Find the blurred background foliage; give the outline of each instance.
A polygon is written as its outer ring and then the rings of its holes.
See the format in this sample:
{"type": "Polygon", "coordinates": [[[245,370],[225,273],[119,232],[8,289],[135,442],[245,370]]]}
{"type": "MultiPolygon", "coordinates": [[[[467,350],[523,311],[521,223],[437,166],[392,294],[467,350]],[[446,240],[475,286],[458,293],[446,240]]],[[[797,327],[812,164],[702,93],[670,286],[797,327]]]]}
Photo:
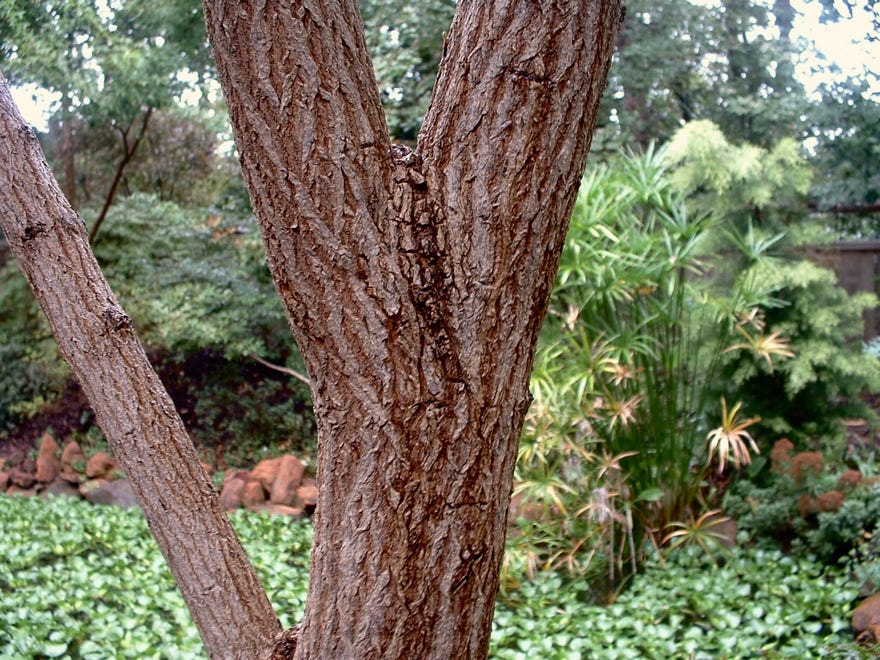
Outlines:
{"type": "MultiPolygon", "coordinates": [[[[593,143],[535,361],[529,412],[517,467],[509,564],[534,572],[558,567],[587,578],[596,600],[612,600],[647,558],[671,546],[695,545],[713,553],[731,539],[725,513],[741,519],[749,543],[761,538],[783,516],[783,547],[852,558],[866,575],[878,573],[876,544],[827,540],[865,533],[870,524],[847,509],[798,514],[796,504],[805,487],[766,458],[783,435],[799,450],[821,452],[823,489],[849,468],[870,473],[873,456],[848,444],[841,419],[874,421],[869,406],[880,392],[880,350],[863,351],[863,312],[878,305],[873,294],[847,295],[833,273],[805,259],[811,246],[880,238],[880,99],[877,58],[845,71],[815,44],[808,25],[832,26],[872,10],[872,2],[831,3],[743,0],[629,1],[593,143]]],[[[198,1],[0,0],[0,68],[15,90],[38,96],[47,112],[39,137],[66,194],[88,225],[96,253],[205,458],[220,468],[252,464],[265,455],[294,450],[307,458],[315,452],[315,432],[304,369],[271,283],[211,61],[198,1]]],[[[48,427],[91,444],[101,443],[93,418],[59,357],[45,321],[0,241],[0,440],[31,442],[48,427]]],[[[391,135],[414,146],[427,107],[455,0],[362,0],[360,8],[391,135]]],[[[852,501],[874,503],[873,487],[863,483],[852,501]]],[[[862,42],[876,38],[869,21],[862,42]]]]}

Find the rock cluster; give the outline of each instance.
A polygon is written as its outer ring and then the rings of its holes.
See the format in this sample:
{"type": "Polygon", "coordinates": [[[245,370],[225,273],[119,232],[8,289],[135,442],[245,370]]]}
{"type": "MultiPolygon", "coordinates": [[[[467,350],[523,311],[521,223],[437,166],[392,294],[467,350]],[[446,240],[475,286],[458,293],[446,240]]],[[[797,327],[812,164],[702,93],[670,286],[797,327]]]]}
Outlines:
{"type": "Polygon", "coordinates": [[[104,452],[98,452],[87,459],[81,447],[74,441],[67,442],[62,449],[51,435],[47,433],[39,441],[36,459],[14,455],[0,462],[0,492],[28,495],[44,494],[48,495],[80,497],[96,503],[135,506],[136,500],[129,484],[113,458],[104,452]]]}
{"type": "MultiPolygon", "coordinates": [[[[47,433],[39,440],[36,458],[29,458],[20,454],[0,459],[0,493],[30,495],[50,495],[83,498],[95,504],[109,504],[126,507],[138,506],[137,500],[130,483],[113,457],[104,452],[98,452],[87,458],[78,443],[71,440],[62,449],[52,435],[47,433]]],[[[226,511],[245,507],[258,512],[299,516],[313,512],[317,498],[317,487],[314,479],[305,476],[305,464],[292,454],[261,461],[251,471],[237,470],[227,473],[221,492],[221,500],[226,511]]]]}
{"type": "Polygon", "coordinates": [[[294,455],[288,454],[279,457],[261,460],[252,470],[235,470],[226,474],[221,492],[221,501],[226,511],[244,507],[252,511],[299,516],[313,511],[317,501],[317,486],[313,478],[305,476],[305,464],[294,455]]]}

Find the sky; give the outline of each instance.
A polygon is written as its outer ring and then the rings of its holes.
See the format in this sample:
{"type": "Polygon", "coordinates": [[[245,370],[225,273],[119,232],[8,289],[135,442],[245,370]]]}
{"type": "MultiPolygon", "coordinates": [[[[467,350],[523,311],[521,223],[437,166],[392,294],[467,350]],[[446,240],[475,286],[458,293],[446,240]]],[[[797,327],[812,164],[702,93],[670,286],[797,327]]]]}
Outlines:
{"type": "MultiPolygon", "coordinates": [[[[852,19],[843,19],[836,23],[821,24],[819,20],[822,10],[821,3],[814,0],[793,0],[792,5],[800,15],[793,28],[793,38],[801,37],[814,44],[814,49],[827,57],[829,62],[840,68],[839,77],[862,76],[866,68],[874,73],[871,89],[874,96],[880,99],[880,40],[868,41],[865,36],[873,32],[872,15],[866,8],[856,7],[852,19]]],[[[835,75],[827,71],[815,73],[811,69],[819,63],[814,57],[806,56],[797,71],[808,91],[813,92],[818,85],[831,79],[835,75]]],[[[876,6],[872,12],[880,12],[880,6],[876,6]]]]}
{"type": "MultiPolygon", "coordinates": [[[[852,19],[841,19],[838,23],[820,24],[819,19],[822,8],[818,0],[793,0],[792,5],[800,15],[793,28],[793,38],[803,38],[814,45],[814,50],[827,58],[824,62],[812,53],[804,52],[796,71],[809,92],[814,92],[820,85],[832,81],[835,77],[862,76],[866,70],[872,71],[871,93],[880,103],[880,40],[870,42],[864,37],[873,31],[871,14],[863,8],[856,8],[852,19]],[[838,71],[831,71],[828,64],[833,64],[838,71]]],[[[52,106],[59,101],[60,95],[52,95],[33,84],[11,89],[13,98],[27,121],[40,131],[45,131],[52,106]]],[[[710,3],[714,0],[692,0],[696,2],[710,3]]],[[[880,11],[880,7],[875,7],[874,12],[880,11]]]]}

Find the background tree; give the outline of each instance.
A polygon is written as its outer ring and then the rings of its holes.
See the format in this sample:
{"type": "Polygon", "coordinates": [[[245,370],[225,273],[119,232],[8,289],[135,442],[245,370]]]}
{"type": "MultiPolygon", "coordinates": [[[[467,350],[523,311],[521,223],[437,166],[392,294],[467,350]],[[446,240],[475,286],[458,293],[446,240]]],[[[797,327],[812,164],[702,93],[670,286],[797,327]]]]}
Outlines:
{"type": "Polygon", "coordinates": [[[390,134],[397,139],[413,143],[416,139],[428,105],[443,47],[444,35],[449,26],[456,4],[455,0],[432,0],[416,3],[400,0],[361,0],[360,7],[364,18],[366,41],[370,51],[390,134]]]}
{"type": "Polygon", "coordinates": [[[0,18],[0,63],[13,83],[25,80],[60,95],[60,103],[52,123],[65,194],[76,209],[80,188],[97,196],[97,211],[90,233],[94,239],[112,205],[127,170],[146,136],[156,110],[169,107],[181,93],[199,83],[209,66],[204,26],[198,8],[185,0],[159,4],[131,0],[111,6],[90,1],[70,0],[50,4],[19,0],[4,0],[0,18]],[[112,144],[113,171],[99,193],[89,187],[90,171],[77,162],[77,152],[96,139],[104,145],[112,144]]]}
{"type": "MultiPolygon", "coordinates": [[[[317,468],[322,487],[316,515],[309,602],[301,631],[289,633],[275,649],[280,656],[314,657],[382,656],[485,657],[502,552],[516,444],[526,409],[532,355],[583,165],[620,17],[620,4],[613,2],[555,4],[555,11],[529,3],[462,3],[452,24],[433,99],[415,152],[391,146],[364,41],[362,22],[354,3],[245,7],[206,2],[207,21],[245,172],[269,256],[273,276],[312,377],[321,448],[317,468]]],[[[0,134],[16,158],[0,172],[4,232],[43,305],[63,352],[86,390],[121,464],[128,474],[211,654],[255,657],[269,646],[279,627],[188,441],[131,328],[88,251],[82,226],[52,184],[36,143],[3,89],[0,134]],[[182,486],[174,500],[160,496],[157,479],[182,486]],[[63,255],[82,267],[70,273],[49,255],[63,255]]]]}

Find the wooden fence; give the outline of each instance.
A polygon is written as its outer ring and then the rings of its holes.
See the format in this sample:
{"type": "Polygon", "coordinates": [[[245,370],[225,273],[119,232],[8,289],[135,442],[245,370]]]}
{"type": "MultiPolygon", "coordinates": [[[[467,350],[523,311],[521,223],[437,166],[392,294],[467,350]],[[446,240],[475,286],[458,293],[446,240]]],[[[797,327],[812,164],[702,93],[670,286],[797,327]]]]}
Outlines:
{"type": "MultiPolygon", "coordinates": [[[[849,241],[822,247],[809,249],[806,255],[814,263],[831,269],[836,273],[840,285],[849,293],[864,291],[880,294],[880,240],[869,240],[867,241],[849,241]]],[[[865,341],[880,335],[880,310],[876,307],[865,310],[865,341]]]]}

